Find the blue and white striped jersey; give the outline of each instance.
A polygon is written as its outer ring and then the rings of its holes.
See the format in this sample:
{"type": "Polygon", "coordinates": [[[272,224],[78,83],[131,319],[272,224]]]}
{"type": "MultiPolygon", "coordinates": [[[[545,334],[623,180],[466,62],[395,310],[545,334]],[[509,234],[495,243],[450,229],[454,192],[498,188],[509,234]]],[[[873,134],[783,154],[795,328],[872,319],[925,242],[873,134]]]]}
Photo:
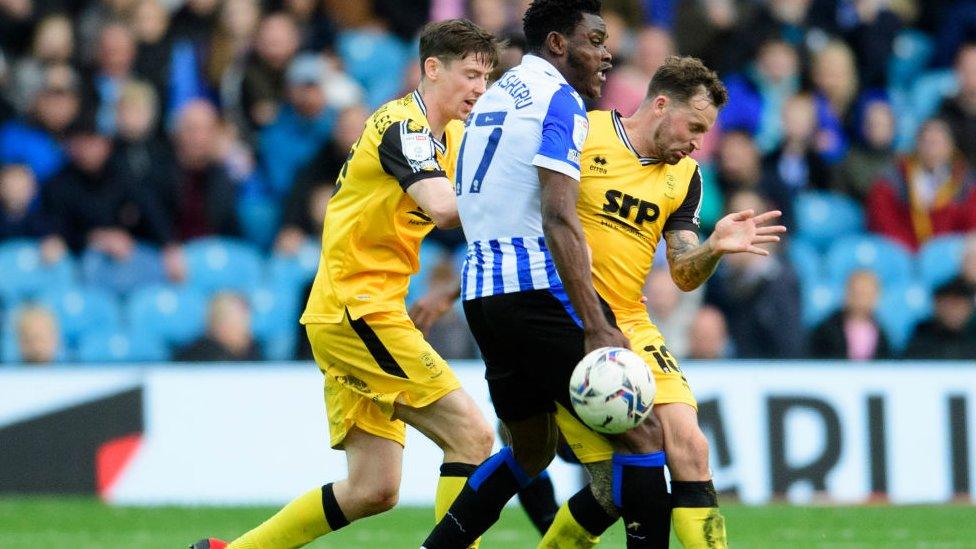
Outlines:
{"type": "Polygon", "coordinates": [[[587,135],[588,121],[583,100],[552,65],[540,57],[526,54],[520,65],[508,71],[480,97],[467,121],[458,161],[455,180],[459,214],[468,243],[468,250],[462,274],[462,299],[469,300],[479,297],[537,289],[552,288],[557,295],[565,294],[543,237],[538,166],[579,179],[580,152],[587,135]]]}

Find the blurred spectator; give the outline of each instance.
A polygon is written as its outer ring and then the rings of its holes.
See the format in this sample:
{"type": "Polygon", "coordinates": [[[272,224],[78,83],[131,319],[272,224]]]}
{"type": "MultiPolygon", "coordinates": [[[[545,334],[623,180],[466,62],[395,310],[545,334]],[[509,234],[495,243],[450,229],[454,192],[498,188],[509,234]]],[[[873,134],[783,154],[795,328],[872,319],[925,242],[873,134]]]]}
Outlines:
{"type": "Polygon", "coordinates": [[[857,360],[872,360],[890,358],[891,354],[889,342],[876,317],[876,313],[880,290],[880,284],[874,272],[861,270],[851,274],[847,282],[844,307],[829,317],[813,330],[809,347],[811,356],[815,358],[831,358],[857,360]]]}
{"type": "Polygon", "coordinates": [[[944,6],[937,0],[928,0],[919,3],[926,5],[931,4],[936,8],[945,7],[944,11],[938,13],[938,28],[933,34],[936,41],[936,49],[933,64],[938,67],[949,66],[964,43],[971,41],[976,37],[976,1],[968,0],[946,2],[944,6]]]}
{"type": "Polygon", "coordinates": [[[31,105],[28,120],[12,120],[0,127],[0,164],[19,163],[28,165],[42,185],[54,175],[60,171],[66,160],[65,153],[59,140],[79,113],[78,76],[68,65],[55,65],[45,69],[43,86],[31,105]]]}
{"type": "Polygon", "coordinates": [[[95,113],[98,130],[107,135],[114,135],[116,127],[115,118],[116,107],[123,87],[127,82],[135,77],[133,70],[136,53],[136,44],[135,39],[128,27],[120,23],[113,23],[102,28],[99,34],[96,62],[90,75],[84,79],[87,86],[83,98],[83,105],[95,113]]]}
{"type": "Polygon", "coordinates": [[[0,241],[11,238],[32,238],[41,239],[41,258],[46,263],[55,263],[61,259],[66,251],[64,240],[54,233],[54,225],[40,204],[37,182],[29,168],[22,165],[9,165],[0,169],[0,241]]]}
{"type": "Polygon", "coordinates": [[[716,166],[716,177],[719,187],[726,196],[740,190],[752,190],[758,192],[763,177],[761,156],[751,135],[744,131],[726,131],[721,137],[717,151],[716,166]]]}
{"type": "MultiPolygon", "coordinates": [[[[798,277],[790,263],[779,254],[779,246],[764,245],[771,255],[763,256],[747,253],[732,254],[723,258],[717,270],[707,285],[705,302],[718,307],[726,317],[737,358],[798,358],[804,356],[805,337],[801,320],[801,309],[798,277]]],[[[727,212],[734,212],[752,209],[758,213],[767,210],[763,199],[755,192],[739,191],[728,200],[727,212]]]]}
{"type": "Polygon", "coordinates": [[[783,138],[781,145],[763,159],[763,193],[772,200],[775,207],[783,211],[782,223],[791,227],[793,220],[793,204],[797,195],[804,191],[815,189],[823,189],[829,187],[831,174],[827,165],[815,148],[817,107],[814,99],[811,95],[802,93],[785,100],[782,111],[783,138]]]}
{"type": "Polygon", "coordinates": [[[689,55],[700,58],[709,67],[724,75],[735,69],[730,54],[740,55],[742,52],[729,52],[739,48],[729,48],[739,19],[748,18],[749,3],[736,0],[707,0],[701,1],[677,2],[675,29],[674,34],[677,44],[677,49],[684,55],[689,55]]]}
{"type": "Polygon", "coordinates": [[[171,27],[174,40],[186,40],[193,44],[195,48],[204,51],[208,48],[211,38],[213,29],[216,25],[220,0],[186,0],[172,19],[171,27]]]}
{"type": "Polygon", "coordinates": [[[630,116],[645,98],[648,85],[654,73],[664,62],[666,58],[676,52],[671,34],[665,29],[654,27],[647,27],[636,35],[634,54],[630,61],[610,72],[600,103],[605,108],[614,108],[625,116],[630,116]]]}
{"type": "Polygon", "coordinates": [[[171,184],[170,192],[164,193],[168,200],[169,217],[175,221],[175,236],[180,241],[217,234],[235,237],[238,233],[235,190],[227,170],[219,160],[218,153],[220,123],[216,109],[203,99],[186,104],[178,116],[174,137],[177,165],[177,177],[171,184]]]}
{"type": "Polygon", "coordinates": [[[816,138],[814,145],[817,152],[829,163],[840,161],[846,153],[848,144],[844,133],[859,89],[858,74],[853,52],[843,41],[834,40],[829,42],[813,55],[811,66],[811,79],[815,89],[815,118],[816,138]]]}
{"type": "Polygon", "coordinates": [[[132,31],[137,42],[136,57],[134,63],[134,72],[151,83],[158,97],[161,113],[163,105],[168,105],[168,91],[171,65],[172,43],[169,35],[170,15],[160,0],[141,0],[135,9],[132,21],[132,31]]]}
{"type": "Polygon", "coordinates": [[[799,60],[796,50],[787,41],[772,39],[762,44],[754,62],[749,64],[741,73],[733,74],[725,80],[729,95],[729,104],[719,113],[718,122],[725,130],[744,130],[755,136],[757,146],[762,153],[770,152],[779,144],[782,134],[780,122],[783,103],[799,90],[800,82],[799,60]]]}
{"type": "Polygon", "coordinates": [[[239,295],[228,292],[219,292],[212,299],[209,306],[206,334],[175,354],[175,360],[187,362],[220,361],[252,361],[261,360],[261,352],[254,341],[251,326],[251,315],[248,303],[239,295]]]}
{"type": "Polygon", "coordinates": [[[856,73],[859,75],[863,89],[876,88],[884,88],[887,84],[887,63],[878,61],[891,59],[895,40],[902,27],[902,21],[892,10],[889,2],[876,0],[859,0],[851,2],[836,2],[843,34],[856,56],[856,73]]]}
{"type": "Polygon", "coordinates": [[[29,110],[31,102],[44,84],[45,69],[49,66],[72,63],[75,57],[74,32],[71,20],[63,14],[47,16],[39,22],[34,32],[30,56],[23,58],[12,68],[11,91],[17,109],[21,111],[29,110]]]}
{"type": "Polygon", "coordinates": [[[258,29],[253,51],[245,66],[241,92],[241,105],[251,130],[260,129],[274,121],[285,93],[285,72],[298,50],[299,44],[299,30],[291,18],[283,14],[272,14],[262,20],[258,29]]]}
{"type": "Polygon", "coordinates": [[[644,293],[647,297],[646,305],[651,319],[663,335],[670,353],[679,358],[687,356],[689,347],[689,327],[702,301],[704,290],[700,288],[688,293],[681,292],[674,283],[665,264],[651,271],[645,283],[644,293]]]}
{"type": "MultiPolygon", "coordinates": [[[[114,150],[110,163],[114,175],[145,192],[160,198],[175,177],[175,165],[170,148],[156,131],[158,120],[158,99],[152,87],[144,82],[130,81],[122,89],[117,108],[117,136],[114,150]]],[[[172,221],[167,217],[162,218],[163,225],[157,234],[146,234],[142,237],[150,239],[156,244],[162,244],[172,239],[172,221]]]]}
{"type": "MultiPolygon", "coordinates": [[[[313,54],[304,54],[295,58],[286,73],[288,103],[279,110],[274,122],[262,130],[259,139],[259,153],[262,159],[264,176],[273,196],[280,197],[286,194],[294,181],[295,174],[308,163],[320,148],[328,142],[336,120],[336,112],[327,102],[325,87],[326,83],[326,64],[322,58],[313,54]]],[[[361,125],[357,130],[362,131],[361,125]]]]}
{"type": "Polygon", "coordinates": [[[29,305],[20,309],[15,321],[20,358],[22,363],[37,364],[48,364],[58,361],[62,343],[59,326],[55,315],[47,308],[37,305],[29,305]]]}
{"type": "MultiPolygon", "coordinates": [[[[299,26],[301,33],[301,50],[321,52],[326,51],[334,51],[335,37],[337,30],[325,7],[325,3],[320,0],[283,0],[284,7],[299,26]]],[[[412,19],[419,15],[423,17],[427,12],[423,11],[421,6],[412,6],[418,2],[411,2],[411,7],[415,7],[419,14],[414,12],[408,6],[407,11],[412,19]]],[[[421,23],[426,22],[425,18],[421,23]]]]}
{"type": "Polygon", "coordinates": [[[933,317],[917,326],[904,355],[905,358],[926,359],[940,359],[973,360],[976,356],[976,337],[972,325],[973,312],[976,307],[976,294],[972,285],[960,278],[956,278],[935,289],[935,300],[933,317]]]}
{"type": "Polygon", "coordinates": [[[956,58],[955,71],[959,86],[957,94],[953,97],[945,99],[940,108],[939,116],[947,121],[952,130],[957,146],[966,156],[971,166],[976,166],[976,42],[972,42],[965,45],[959,52],[956,58]]]}
{"type": "Polygon", "coordinates": [[[212,104],[204,100],[194,100],[184,106],[178,114],[174,136],[174,143],[176,155],[176,174],[163,193],[167,217],[173,222],[172,241],[164,248],[164,266],[168,279],[179,282],[186,277],[186,263],[179,242],[198,237],[214,235],[236,236],[239,231],[237,212],[236,190],[230,175],[218,156],[220,142],[218,113],[212,104]]]}
{"type": "Polygon", "coordinates": [[[335,190],[335,180],[352,146],[362,133],[364,125],[369,113],[362,104],[345,109],[340,113],[332,138],[298,174],[295,183],[289,191],[283,205],[282,225],[275,242],[275,252],[293,255],[308,238],[316,239],[320,238],[328,202],[335,190]]]}
{"type": "Polygon", "coordinates": [[[214,32],[207,61],[206,72],[211,87],[218,88],[227,71],[236,63],[243,61],[251,47],[261,15],[261,10],[257,0],[226,0],[221,8],[220,15],[217,26],[214,32]]]}
{"type": "Polygon", "coordinates": [[[139,182],[125,180],[110,170],[108,161],[112,151],[112,141],[95,130],[93,122],[79,122],[70,132],[68,144],[71,161],[67,167],[44,188],[44,205],[57,231],[75,254],[88,246],[121,260],[128,258],[138,237],[160,242],[165,239],[167,222],[165,213],[155,192],[139,187],[139,182]]]}
{"type": "Polygon", "coordinates": [[[890,103],[883,99],[876,98],[866,101],[864,106],[860,109],[862,113],[856,141],[843,161],[836,165],[831,180],[831,185],[834,190],[852,197],[863,203],[868,195],[871,186],[886,168],[894,162],[895,119],[890,103]]]}
{"type": "Polygon", "coordinates": [[[914,251],[932,236],[946,233],[976,230],[976,180],[972,169],[956,150],[950,130],[944,120],[930,119],[921,126],[915,152],[899,158],[872,187],[866,202],[868,225],[870,230],[898,241],[914,251]]]}
{"type": "Polygon", "coordinates": [[[490,81],[493,82],[498,79],[509,69],[521,63],[522,58],[526,52],[526,41],[524,36],[519,32],[512,32],[502,36],[504,47],[501,48],[499,55],[499,61],[490,77],[490,81]]]}
{"type": "Polygon", "coordinates": [[[712,360],[728,358],[729,354],[729,345],[728,330],[725,318],[719,309],[711,306],[705,306],[697,310],[689,328],[687,337],[689,345],[686,357],[690,359],[705,360],[712,360]]]}

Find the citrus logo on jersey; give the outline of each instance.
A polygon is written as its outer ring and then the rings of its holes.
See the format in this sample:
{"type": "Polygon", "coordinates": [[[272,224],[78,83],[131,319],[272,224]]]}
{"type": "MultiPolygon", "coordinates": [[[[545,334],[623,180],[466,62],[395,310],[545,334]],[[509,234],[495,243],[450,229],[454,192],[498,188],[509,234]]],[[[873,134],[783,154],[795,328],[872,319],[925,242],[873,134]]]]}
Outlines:
{"type": "Polygon", "coordinates": [[[614,214],[629,220],[631,217],[631,212],[635,212],[634,221],[637,225],[642,225],[645,221],[650,222],[657,220],[660,214],[660,209],[658,205],[624,193],[618,190],[610,189],[604,194],[607,201],[602,207],[603,211],[614,214]]]}

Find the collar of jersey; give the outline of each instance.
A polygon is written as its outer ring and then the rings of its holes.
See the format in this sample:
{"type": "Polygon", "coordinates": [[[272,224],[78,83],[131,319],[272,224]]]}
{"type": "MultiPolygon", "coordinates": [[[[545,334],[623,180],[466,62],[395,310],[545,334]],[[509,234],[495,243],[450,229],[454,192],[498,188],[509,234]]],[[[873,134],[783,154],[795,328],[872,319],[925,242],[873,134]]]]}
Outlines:
{"type": "Polygon", "coordinates": [[[641,156],[633,146],[628,137],[619,114],[616,110],[612,110],[611,115],[616,133],[618,137],[621,141],[638,159],[642,166],[652,165],[660,163],[660,160],[652,157],[641,156]]]}
{"type": "MultiPolygon", "coordinates": [[[[415,102],[424,117],[424,121],[429,127],[429,122],[427,119],[427,109],[419,90],[415,90],[412,94],[415,102]]],[[[446,150],[446,146],[438,139],[434,136],[433,141],[438,153],[444,154],[446,150]]]]}
{"type": "Polygon", "coordinates": [[[563,75],[549,62],[543,58],[532,54],[525,54],[522,59],[521,64],[531,69],[538,70],[557,80],[559,83],[568,84],[563,75]]]}

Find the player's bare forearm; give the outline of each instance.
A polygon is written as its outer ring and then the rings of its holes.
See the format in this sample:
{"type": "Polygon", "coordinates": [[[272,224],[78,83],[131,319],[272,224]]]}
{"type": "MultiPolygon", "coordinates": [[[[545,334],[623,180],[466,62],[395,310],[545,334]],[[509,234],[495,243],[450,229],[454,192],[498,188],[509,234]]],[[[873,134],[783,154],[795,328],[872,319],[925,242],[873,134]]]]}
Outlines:
{"type": "Polygon", "coordinates": [[[578,196],[578,184],[567,176],[540,168],[540,179],[542,183],[542,219],[543,231],[559,275],[574,308],[582,319],[587,340],[586,346],[587,350],[603,346],[613,346],[630,347],[626,339],[605,317],[592,282],[592,276],[584,233],[576,212],[576,203],[578,196]]]}
{"type": "Polygon", "coordinates": [[[673,281],[682,291],[691,291],[702,285],[714,272],[721,258],[722,254],[712,248],[710,239],[701,245],[697,232],[687,230],[675,230],[665,232],[665,237],[667,248],[667,256],[673,281]]]}

